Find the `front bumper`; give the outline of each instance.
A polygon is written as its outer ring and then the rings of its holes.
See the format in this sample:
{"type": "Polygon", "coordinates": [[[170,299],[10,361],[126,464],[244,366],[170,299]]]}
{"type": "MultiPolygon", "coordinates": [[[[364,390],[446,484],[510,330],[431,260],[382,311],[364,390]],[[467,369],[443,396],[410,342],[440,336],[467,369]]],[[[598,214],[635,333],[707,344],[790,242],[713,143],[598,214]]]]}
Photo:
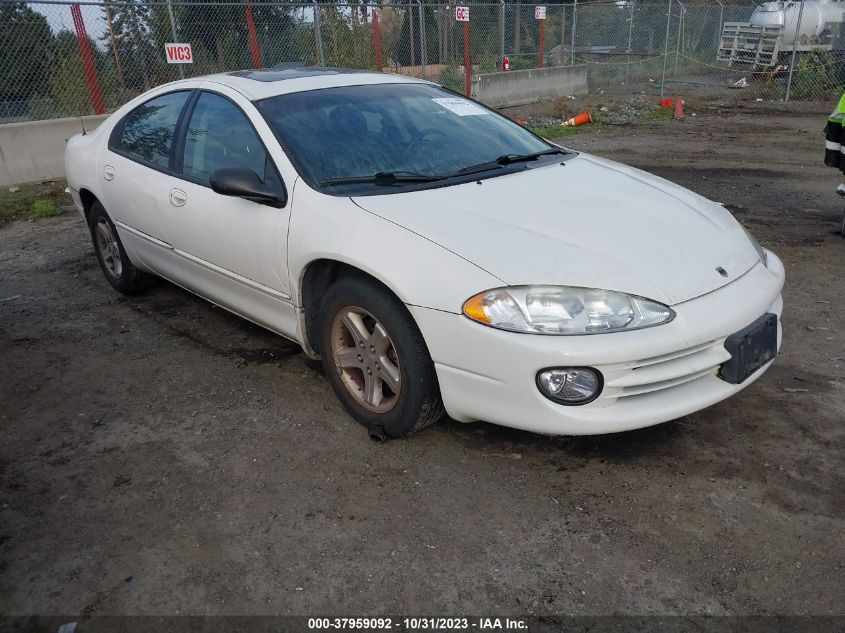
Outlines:
{"type": "Polygon", "coordinates": [[[784,269],[779,259],[769,252],[767,268],[761,262],[737,280],[713,292],[671,307],[677,312],[674,320],[666,325],[636,331],[582,336],[555,336],[514,333],[488,328],[458,314],[408,306],[421,330],[434,360],[444,405],[450,417],[460,421],[480,420],[546,434],[579,435],[607,433],[634,429],[678,418],[724,400],[751,384],[770,366],[769,362],[739,385],[729,384],[718,377],[719,366],[731,357],[724,347],[725,338],[748,325],[767,311],[778,315],[778,349],[782,338],[780,323],[784,269]],[[563,406],[546,399],[536,387],[535,376],[540,369],[557,366],[589,366],[600,370],[604,378],[604,389],[597,399],[583,406],[563,406]]]}

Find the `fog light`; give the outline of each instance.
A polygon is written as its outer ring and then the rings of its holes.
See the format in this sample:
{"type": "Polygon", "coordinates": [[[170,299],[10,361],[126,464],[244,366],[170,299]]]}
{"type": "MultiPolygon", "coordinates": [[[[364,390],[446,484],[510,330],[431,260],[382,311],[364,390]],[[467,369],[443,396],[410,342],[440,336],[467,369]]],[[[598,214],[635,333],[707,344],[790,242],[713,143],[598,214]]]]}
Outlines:
{"type": "Polygon", "coordinates": [[[597,370],[590,368],[551,368],[540,371],[537,375],[537,386],[544,396],[558,403],[568,405],[581,405],[593,401],[599,394],[602,387],[602,376],[597,370]]]}

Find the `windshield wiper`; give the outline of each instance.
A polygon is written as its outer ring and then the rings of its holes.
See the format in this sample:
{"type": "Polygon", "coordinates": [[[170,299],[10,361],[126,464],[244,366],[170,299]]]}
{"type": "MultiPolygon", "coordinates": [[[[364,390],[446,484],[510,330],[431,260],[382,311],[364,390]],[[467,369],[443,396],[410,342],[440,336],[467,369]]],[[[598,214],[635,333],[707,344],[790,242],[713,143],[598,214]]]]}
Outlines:
{"type": "Polygon", "coordinates": [[[521,162],[525,162],[535,160],[545,155],[566,154],[564,150],[557,148],[550,148],[550,149],[528,154],[508,154],[498,157],[495,162],[501,165],[506,165],[521,162]]]}
{"type": "Polygon", "coordinates": [[[326,186],[346,184],[367,184],[369,183],[381,186],[387,186],[399,183],[416,183],[433,182],[441,179],[441,177],[413,172],[408,172],[399,171],[395,172],[381,172],[368,176],[357,176],[333,178],[320,181],[320,185],[326,186]]]}
{"type": "Polygon", "coordinates": [[[556,148],[549,149],[529,154],[508,154],[500,156],[494,160],[480,163],[457,170],[448,174],[448,177],[452,177],[473,174],[500,168],[514,163],[532,161],[546,155],[563,154],[567,154],[564,150],[556,148]]]}

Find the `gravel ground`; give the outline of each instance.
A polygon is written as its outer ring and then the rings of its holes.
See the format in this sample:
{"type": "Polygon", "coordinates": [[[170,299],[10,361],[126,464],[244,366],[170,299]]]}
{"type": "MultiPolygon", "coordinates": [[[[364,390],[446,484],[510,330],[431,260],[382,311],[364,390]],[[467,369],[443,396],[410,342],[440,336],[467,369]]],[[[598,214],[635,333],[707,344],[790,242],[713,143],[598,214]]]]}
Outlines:
{"type": "Polygon", "coordinates": [[[122,298],[102,279],[82,222],[72,213],[36,222],[14,221],[0,230],[0,614],[367,614],[390,613],[633,614],[836,614],[845,605],[845,327],[845,241],[834,233],[843,206],[833,194],[838,176],[821,164],[825,108],[785,110],[759,104],[732,110],[698,107],[696,119],[586,130],[566,139],[567,145],[642,167],[726,204],[787,266],[784,349],[771,371],[740,395],[698,414],[637,432],[598,437],[550,438],[487,425],[444,421],[407,440],[374,444],[336,402],[318,364],[306,359],[295,346],[165,283],[139,298],[122,298]]]}

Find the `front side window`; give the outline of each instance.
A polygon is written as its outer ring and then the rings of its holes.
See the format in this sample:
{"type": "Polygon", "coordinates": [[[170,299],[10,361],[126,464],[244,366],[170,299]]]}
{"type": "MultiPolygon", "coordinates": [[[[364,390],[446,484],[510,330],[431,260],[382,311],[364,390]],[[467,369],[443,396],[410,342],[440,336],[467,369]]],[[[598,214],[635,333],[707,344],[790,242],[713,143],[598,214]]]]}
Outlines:
{"type": "Polygon", "coordinates": [[[421,84],[382,84],[331,88],[280,95],[258,102],[259,109],[280,138],[305,178],[314,185],[328,192],[340,194],[380,189],[378,184],[337,182],[388,173],[399,177],[440,179],[463,169],[503,157],[555,151],[549,145],[508,119],[486,108],[436,86],[421,84]]]}
{"type": "Polygon", "coordinates": [[[148,101],[131,111],[124,120],[122,132],[115,148],[148,163],[164,168],[169,167],[170,155],[176,125],[182,109],[190,94],[187,90],[166,94],[148,101]]]}
{"type": "Polygon", "coordinates": [[[265,179],[265,172],[270,171],[267,153],[257,134],[244,113],[228,99],[212,93],[205,92],[200,95],[190,119],[187,129],[182,173],[207,185],[213,173],[220,168],[229,167],[245,167],[253,170],[260,178],[265,179]]]}

